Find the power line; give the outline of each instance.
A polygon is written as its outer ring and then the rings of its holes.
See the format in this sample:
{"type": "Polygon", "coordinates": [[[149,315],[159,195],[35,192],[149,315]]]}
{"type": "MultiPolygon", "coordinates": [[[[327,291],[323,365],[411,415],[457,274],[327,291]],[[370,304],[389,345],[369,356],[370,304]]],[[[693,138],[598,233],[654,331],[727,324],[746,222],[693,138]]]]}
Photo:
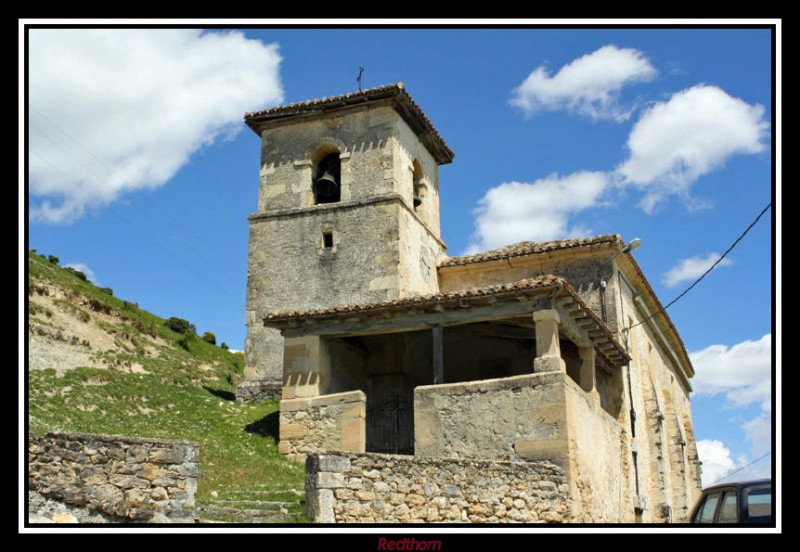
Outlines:
{"type": "Polygon", "coordinates": [[[661,308],[643,320],[624,329],[623,332],[628,332],[632,329],[644,323],[661,314],[665,313],[666,309],[674,304],[683,297],[701,281],[732,251],[745,236],[757,223],[766,212],[772,205],[770,201],[764,208],[744,231],[718,259],[700,276],[682,292],[666,305],[661,308]]]}
{"type": "Polygon", "coordinates": [[[715,480],[711,485],[715,484],[720,481],[734,474],[739,472],[761,460],[772,453],[769,450],[767,453],[747,464],[715,480]]]}

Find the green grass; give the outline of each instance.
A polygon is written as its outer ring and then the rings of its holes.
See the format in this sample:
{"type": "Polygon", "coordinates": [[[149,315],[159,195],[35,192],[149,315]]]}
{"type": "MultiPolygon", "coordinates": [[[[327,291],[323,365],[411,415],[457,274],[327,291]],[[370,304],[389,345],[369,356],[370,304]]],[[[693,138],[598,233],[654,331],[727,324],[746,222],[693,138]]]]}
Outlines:
{"type": "Polygon", "coordinates": [[[43,287],[62,289],[69,301],[85,303],[93,299],[110,308],[115,322],[103,322],[105,328],[114,331],[117,350],[94,353],[110,362],[111,368],[82,367],[67,371],[59,377],[54,369],[29,372],[29,427],[33,433],[42,434],[48,431],[67,431],[192,440],[199,445],[201,476],[198,483],[197,501],[201,504],[211,500],[213,490],[218,493],[260,485],[277,492],[288,488],[303,489],[304,467],[287,461],[278,451],[278,400],[269,400],[258,403],[238,404],[233,400],[235,388],[242,378],[243,362],[241,357],[194,337],[188,340],[186,350],[178,345],[181,335],[164,326],[163,319],[106,293],[37,255],[29,254],[32,295],[43,287]],[[148,373],[130,372],[135,365],[148,373]]]}

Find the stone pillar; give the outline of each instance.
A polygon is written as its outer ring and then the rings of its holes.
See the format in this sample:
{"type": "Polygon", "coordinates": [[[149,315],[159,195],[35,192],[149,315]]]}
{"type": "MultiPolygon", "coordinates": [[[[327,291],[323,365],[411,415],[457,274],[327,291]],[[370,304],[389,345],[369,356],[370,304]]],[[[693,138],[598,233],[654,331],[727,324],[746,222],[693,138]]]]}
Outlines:
{"type": "Polygon", "coordinates": [[[594,400],[599,404],[600,398],[596,385],[596,376],[595,369],[596,353],[593,347],[582,347],[578,349],[581,360],[580,379],[580,384],[583,390],[594,400]]]}
{"type": "Polygon", "coordinates": [[[533,319],[535,323],[536,343],[537,355],[534,361],[534,372],[561,371],[566,373],[566,365],[561,355],[560,348],[558,327],[560,323],[560,317],[556,310],[546,309],[533,312],[533,319]]]}
{"type": "Polygon", "coordinates": [[[284,342],[284,369],[281,399],[289,399],[309,397],[315,397],[326,393],[328,366],[327,351],[323,340],[317,336],[306,336],[304,337],[286,338],[284,342]]]}

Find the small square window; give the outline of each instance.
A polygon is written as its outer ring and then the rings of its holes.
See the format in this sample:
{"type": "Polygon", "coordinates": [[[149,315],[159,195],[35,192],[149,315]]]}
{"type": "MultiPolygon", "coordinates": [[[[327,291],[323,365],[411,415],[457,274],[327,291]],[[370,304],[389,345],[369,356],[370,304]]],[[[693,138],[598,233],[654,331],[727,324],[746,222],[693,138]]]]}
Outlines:
{"type": "Polygon", "coordinates": [[[327,249],[333,248],[333,236],[332,232],[323,232],[323,247],[327,249]]]}

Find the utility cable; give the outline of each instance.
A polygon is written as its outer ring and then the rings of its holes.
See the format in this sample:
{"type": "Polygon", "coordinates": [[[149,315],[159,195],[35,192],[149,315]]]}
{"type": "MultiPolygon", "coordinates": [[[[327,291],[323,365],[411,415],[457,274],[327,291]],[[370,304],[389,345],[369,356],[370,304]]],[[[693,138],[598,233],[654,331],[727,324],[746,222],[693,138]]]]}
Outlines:
{"type": "Polygon", "coordinates": [[[757,223],[766,212],[772,205],[772,202],[769,202],[748,227],[744,231],[718,259],[700,276],[682,292],[666,305],[661,308],[643,320],[624,329],[623,332],[628,332],[632,329],[644,323],[661,314],[665,313],[667,309],[683,297],[710,273],[737,245],[757,223]]]}
{"type": "Polygon", "coordinates": [[[720,481],[734,474],[739,472],[761,460],[772,453],[769,451],[758,458],[743,466],[734,470],[727,474],[715,480],[711,485],[715,484],[720,481]]]}

